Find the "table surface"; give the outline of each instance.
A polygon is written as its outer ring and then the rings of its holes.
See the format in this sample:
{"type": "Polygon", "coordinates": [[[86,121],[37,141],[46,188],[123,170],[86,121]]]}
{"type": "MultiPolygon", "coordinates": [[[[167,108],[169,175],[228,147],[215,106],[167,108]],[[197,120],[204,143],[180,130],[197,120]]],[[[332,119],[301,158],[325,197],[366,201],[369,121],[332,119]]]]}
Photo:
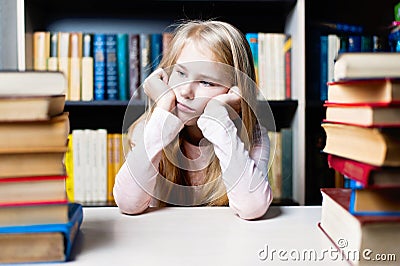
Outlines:
{"type": "Polygon", "coordinates": [[[121,214],[117,207],[84,207],[84,220],[74,246],[71,261],[59,265],[240,265],[349,265],[341,259],[335,247],[318,227],[321,215],[321,206],[272,206],[264,216],[258,220],[248,221],[240,219],[227,207],[172,207],[157,209],[151,209],[140,215],[133,216],[121,214]]]}

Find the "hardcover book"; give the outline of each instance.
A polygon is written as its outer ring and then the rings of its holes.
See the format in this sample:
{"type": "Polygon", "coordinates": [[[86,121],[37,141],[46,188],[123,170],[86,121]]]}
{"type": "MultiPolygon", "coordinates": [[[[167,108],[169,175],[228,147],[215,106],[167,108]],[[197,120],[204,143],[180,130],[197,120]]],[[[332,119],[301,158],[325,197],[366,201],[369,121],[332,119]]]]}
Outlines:
{"type": "Polygon", "coordinates": [[[391,215],[400,217],[400,199],[399,195],[400,191],[400,188],[396,188],[368,188],[352,189],[349,207],[349,211],[353,214],[358,215],[378,215],[389,216],[391,215]]]}
{"type": "MultiPolygon", "coordinates": [[[[375,254],[395,254],[396,258],[400,256],[400,217],[396,216],[364,216],[354,215],[349,212],[351,189],[329,188],[320,189],[323,197],[322,208],[321,221],[319,225],[320,228],[332,242],[353,265],[376,265],[376,261],[371,260],[367,261],[363,255],[363,251],[367,249],[371,250],[375,254]]],[[[385,265],[398,265],[397,261],[385,261],[385,265]]]]}
{"type": "Polygon", "coordinates": [[[400,105],[378,104],[346,104],[348,105],[340,104],[334,104],[327,102],[323,105],[327,107],[326,112],[326,118],[323,122],[332,122],[356,125],[367,127],[400,127],[400,105]]]}
{"type": "Polygon", "coordinates": [[[323,150],[324,152],[369,164],[377,166],[400,166],[400,128],[366,128],[357,126],[329,123],[323,123],[322,126],[326,133],[326,144],[323,150]]]}
{"type": "Polygon", "coordinates": [[[2,162],[0,165],[0,178],[32,176],[61,175],[65,175],[65,168],[63,160],[67,147],[61,147],[55,149],[51,151],[31,152],[25,151],[9,153],[0,153],[0,161],[2,162]]]}
{"type": "Polygon", "coordinates": [[[0,122],[9,121],[20,121],[47,120],[54,116],[61,114],[63,112],[65,103],[65,95],[56,95],[52,96],[0,96],[0,122]]]}
{"type": "Polygon", "coordinates": [[[67,199],[65,191],[65,182],[66,176],[34,176],[30,177],[10,178],[0,178],[0,207],[19,204],[42,204],[52,202],[65,203],[67,199]]]}
{"type": "Polygon", "coordinates": [[[46,224],[19,226],[0,227],[0,256],[0,263],[21,263],[44,262],[60,262],[69,260],[72,248],[83,220],[83,215],[82,206],[72,202],[69,206],[69,221],[65,223],[53,224],[46,224]]]}
{"type": "Polygon", "coordinates": [[[400,53],[386,53],[362,52],[360,53],[344,53],[340,55],[335,64],[334,71],[334,80],[336,81],[346,79],[377,78],[394,77],[400,77],[400,53]]]}
{"type": "Polygon", "coordinates": [[[361,186],[365,188],[372,187],[378,188],[389,187],[400,187],[400,167],[379,167],[364,163],[334,155],[328,153],[328,165],[332,168],[351,179],[358,182],[361,186]]]}
{"type": "Polygon", "coordinates": [[[332,103],[347,104],[385,103],[400,102],[400,79],[362,79],[360,80],[351,80],[335,82],[328,82],[328,101],[332,103]]]}
{"type": "Polygon", "coordinates": [[[16,122],[6,122],[0,123],[0,153],[10,153],[26,151],[26,152],[41,151],[54,151],[54,149],[58,149],[67,146],[67,139],[69,131],[69,122],[68,113],[64,113],[54,117],[49,120],[42,121],[16,122]]]}
{"type": "Polygon", "coordinates": [[[0,96],[21,95],[42,95],[56,95],[65,94],[68,86],[67,80],[62,72],[42,71],[0,71],[0,96]]]}
{"type": "Polygon", "coordinates": [[[45,204],[34,204],[30,203],[22,204],[18,204],[5,206],[1,206],[0,211],[0,226],[11,226],[30,225],[49,224],[53,224],[68,223],[68,203],[66,202],[62,203],[58,202],[48,202],[45,204]]]}

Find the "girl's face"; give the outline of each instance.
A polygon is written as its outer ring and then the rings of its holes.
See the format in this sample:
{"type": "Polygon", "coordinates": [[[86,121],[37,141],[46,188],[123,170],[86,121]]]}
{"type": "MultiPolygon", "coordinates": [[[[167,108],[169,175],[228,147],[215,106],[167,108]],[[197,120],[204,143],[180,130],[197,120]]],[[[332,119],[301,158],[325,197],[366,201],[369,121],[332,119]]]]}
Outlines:
{"type": "Polygon", "coordinates": [[[185,45],[180,54],[175,65],[173,67],[169,79],[169,85],[173,90],[176,96],[177,101],[176,110],[176,115],[187,125],[196,125],[197,120],[204,110],[208,102],[214,97],[228,92],[229,88],[233,86],[231,79],[233,75],[229,75],[230,66],[216,62],[212,53],[209,49],[205,49],[201,50],[191,43],[185,45]]]}

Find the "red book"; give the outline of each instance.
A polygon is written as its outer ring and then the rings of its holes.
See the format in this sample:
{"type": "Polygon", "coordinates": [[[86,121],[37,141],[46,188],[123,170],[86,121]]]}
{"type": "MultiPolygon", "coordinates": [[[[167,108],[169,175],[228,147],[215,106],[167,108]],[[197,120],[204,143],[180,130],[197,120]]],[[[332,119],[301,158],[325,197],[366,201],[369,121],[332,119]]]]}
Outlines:
{"type": "Polygon", "coordinates": [[[376,254],[383,254],[387,255],[392,254],[385,263],[385,265],[398,265],[398,261],[394,260],[400,256],[400,216],[360,216],[354,215],[349,212],[351,189],[329,188],[323,188],[321,191],[323,198],[321,220],[319,227],[332,242],[334,246],[340,250],[342,255],[354,265],[377,265],[370,262],[378,258],[376,254]]]}
{"type": "Polygon", "coordinates": [[[400,167],[379,167],[338,156],[332,154],[328,154],[328,163],[329,167],[334,169],[349,178],[356,181],[361,183],[363,187],[367,188],[368,187],[381,187],[379,188],[388,187],[400,187],[400,167]]]}

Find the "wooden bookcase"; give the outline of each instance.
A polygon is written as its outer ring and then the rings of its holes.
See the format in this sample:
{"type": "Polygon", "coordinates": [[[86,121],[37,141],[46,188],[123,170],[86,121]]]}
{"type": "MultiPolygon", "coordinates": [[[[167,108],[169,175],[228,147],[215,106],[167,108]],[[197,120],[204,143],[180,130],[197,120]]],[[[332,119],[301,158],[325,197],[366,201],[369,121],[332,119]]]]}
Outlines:
{"type": "MultiPolygon", "coordinates": [[[[305,204],[305,30],[305,0],[269,0],[249,1],[241,0],[224,1],[171,1],[167,0],[149,1],[98,0],[94,1],[84,0],[17,0],[18,25],[17,32],[19,43],[17,55],[18,66],[20,70],[29,69],[31,57],[30,53],[32,44],[29,40],[29,35],[36,31],[63,31],[102,32],[117,33],[121,32],[136,33],[144,33],[163,32],[170,24],[183,19],[216,19],[230,22],[244,32],[273,32],[290,34],[292,38],[292,101],[274,101],[269,103],[273,111],[277,127],[293,127],[293,201],[301,205],[305,204]]],[[[97,102],[67,102],[66,109],[70,112],[71,128],[105,128],[111,132],[121,132],[123,117],[127,102],[101,101],[97,102]]],[[[137,108],[139,116],[144,109],[144,105],[138,101],[137,108]]]]}

